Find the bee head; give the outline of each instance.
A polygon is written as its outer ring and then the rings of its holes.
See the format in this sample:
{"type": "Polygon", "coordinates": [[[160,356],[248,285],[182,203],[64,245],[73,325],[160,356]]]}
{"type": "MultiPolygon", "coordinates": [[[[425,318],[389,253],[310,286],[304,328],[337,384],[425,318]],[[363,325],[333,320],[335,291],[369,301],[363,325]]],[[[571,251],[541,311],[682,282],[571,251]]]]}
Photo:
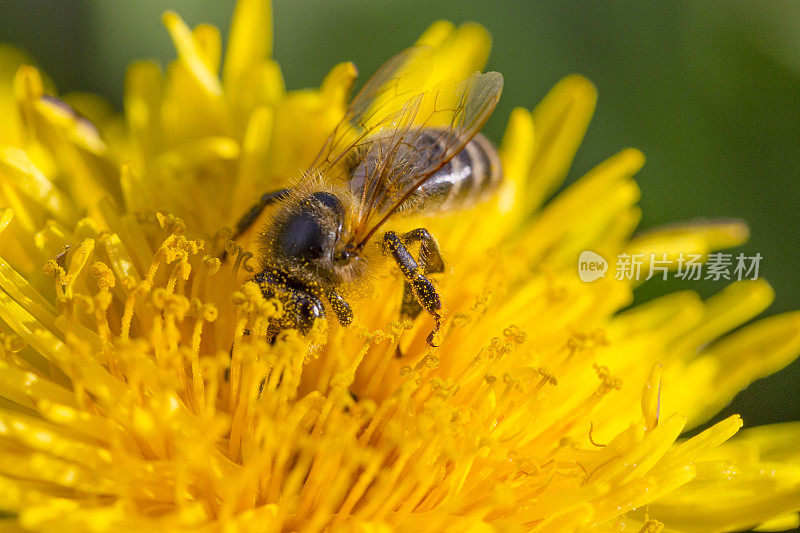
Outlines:
{"type": "Polygon", "coordinates": [[[275,257],[300,269],[313,269],[319,274],[330,272],[334,264],[334,251],[342,229],[344,218],[344,208],[341,202],[334,194],[327,192],[315,192],[288,206],[282,219],[276,226],[272,241],[272,252],[275,257]]]}

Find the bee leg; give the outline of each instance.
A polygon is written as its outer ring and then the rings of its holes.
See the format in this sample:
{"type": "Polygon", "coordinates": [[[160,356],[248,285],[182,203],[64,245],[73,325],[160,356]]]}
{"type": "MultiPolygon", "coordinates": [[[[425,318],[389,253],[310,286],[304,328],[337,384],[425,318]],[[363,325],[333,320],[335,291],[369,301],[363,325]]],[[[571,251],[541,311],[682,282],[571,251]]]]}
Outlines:
{"type": "Polygon", "coordinates": [[[308,334],[316,320],[325,318],[325,312],[323,303],[315,296],[310,293],[297,289],[290,289],[281,297],[279,297],[283,304],[284,310],[283,327],[295,328],[304,334],[308,334]]]}
{"type": "MultiPolygon", "coordinates": [[[[400,237],[403,244],[410,245],[420,241],[420,251],[419,262],[424,274],[440,273],[445,271],[444,264],[438,244],[434,238],[426,228],[418,228],[404,234],[400,237]]],[[[405,283],[401,308],[401,318],[407,318],[413,320],[422,312],[423,308],[417,300],[414,294],[412,287],[409,283],[405,283]]]]}
{"type": "Polygon", "coordinates": [[[290,191],[288,188],[285,188],[263,194],[257,203],[253,205],[247,213],[240,218],[236,225],[235,233],[232,238],[235,239],[249,229],[266,207],[286,197],[290,191]]]}
{"type": "MultiPolygon", "coordinates": [[[[384,236],[384,248],[391,253],[401,271],[404,276],[416,303],[434,317],[435,327],[427,337],[428,344],[434,347],[433,340],[435,335],[441,327],[441,300],[432,282],[426,277],[424,268],[418,264],[411,254],[403,241],[395,232],[389,231],[384,236]]],[[[404,295],[404,305],[406,300],[404,295]]]]}
{"type": "Polygon", "coordinates": [[[336,315],[337,319],[342,326],[347,326],[352,322],[354,315],[350,306],[345,299],[333,289],[329,289],[327,292],[326,297],[330,303],[334,313],[336,315]]]}
{"type": "Polygon", "coordinates": [[[310,331],[316,319],[325,318],[324,306],[321,300],[309,291],[289,286],[285,274],[277,271],[259,273],[253,279],[259,286],[265,298],[276,298],[282,303],[284,310],[284,316],[268,326],[268,340],[273,343],[281,329],[292,328],[298,329],[301,333],[306,334],[310,331]]]}
{"type": "MultiPolygon", "coordinates": [[[[229,238],[234,241],[251,227],[266,207],[286,197],[290,192],[289,188],[285,188],[263,194],[257,203],[252,206],[245,215],[242,216],[237,223],[233,235],[229,238]]],[[[228,254],[224,249],[219,257],[224,262],[228,254]]]]}

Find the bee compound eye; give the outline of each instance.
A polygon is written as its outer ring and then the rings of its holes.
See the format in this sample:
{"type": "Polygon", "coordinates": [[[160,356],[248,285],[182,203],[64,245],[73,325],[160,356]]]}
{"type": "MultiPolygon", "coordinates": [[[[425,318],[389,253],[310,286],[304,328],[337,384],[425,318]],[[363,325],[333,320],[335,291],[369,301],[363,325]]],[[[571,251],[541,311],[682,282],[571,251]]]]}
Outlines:
{"type": "Polygon", "coordinates": [[[312,261],[322,256],[329,239],[319,220],[310,212],[302,211],[293,215],[281,229],[278,233],[276,241],[276,251],[289,258],[299,261],[312,261]]]}
{"type": "Polygon", "coordinates": [[[318,202],[334,212],[339,218],[344,217],[344,208],[341,202],[334,194],[327,192],[315,192],[310,195],[318,202]]]}

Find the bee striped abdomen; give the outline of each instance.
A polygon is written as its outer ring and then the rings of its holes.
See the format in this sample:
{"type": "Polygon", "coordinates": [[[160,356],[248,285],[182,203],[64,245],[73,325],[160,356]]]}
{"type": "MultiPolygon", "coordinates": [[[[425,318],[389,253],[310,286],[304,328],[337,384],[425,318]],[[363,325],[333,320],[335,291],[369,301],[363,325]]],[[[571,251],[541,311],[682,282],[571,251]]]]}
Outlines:
{"type": "MultiPolygon", "coordinates": [[[[412,194],[404,208],[427,212],[447,211],[466,208],[486,200],[500,185],[502,178],[502,172],[500,160],[496,150],[489,140],[481,134],[478,134],[459,152],[412,194]]],[[[420,135],[419,142],[434,142],[442,136],[440,131],[432,129],[431,133],[424,132],[420,135]]]]}

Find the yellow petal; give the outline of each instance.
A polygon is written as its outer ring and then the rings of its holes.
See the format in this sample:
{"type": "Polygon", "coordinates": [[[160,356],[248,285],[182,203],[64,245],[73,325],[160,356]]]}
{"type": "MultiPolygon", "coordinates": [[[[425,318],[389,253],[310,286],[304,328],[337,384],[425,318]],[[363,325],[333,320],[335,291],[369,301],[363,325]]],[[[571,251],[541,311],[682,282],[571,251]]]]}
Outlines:
{"type": "Polygon", "coordinates": [[[204,56],[204,51],[197,42],[189,28],[176,13],[169,11],[164,13],[162,19],[172,38],[181,60],[203,88],[213,95],[222,95],[222,86],[216,75],[209,67],[204,56]]]}
{"type": "Polygon", "coordinates": [[[475,23],[466,23],[456,28],[453,24],[447,21],[435,21],[417,41],[416,45],[432,47],[435,51],[433,74],[427,87],[431,87],[444,80],[451,79],[459,80],[464,79],[476,71],[483,70],[487,60],[491,46],[491,37],[484,27],[475,23]]]}
{"type": "Polygon", "coordinates": [[[693,424],[699,423],[711,416],[728,403],[738,392],[757,379],[771,374],[781,369],[796,359],[800,351],[800,313],[789,313],[763,319],[727,336],[711,346],[700,356],[695,364],[702,365],[711,360],[716,371],[709,378],[708,382],[699,385],[706,388],[693,390],[713,390],[715,395],[698,395],[684,411],[691,416],[693,424]]]}
{"type": "Polygon", "coordinates": [[[105,153],[106,146],[95,125],[75,112],[70,106],[63,101],[52,97],[39,99],[34,106],[38,114],[58,130],[70,143],[96,155],[105,153]]]}
{"type": "Polygon", "coordinates": [[[767,282],[763,280],[747,280],[733,283],[717,294],[708,299],[705,303],[704,317],[692,331],[677,340],[673,347],[676,352],[686,357],[693,357],[700,347],[716,339],[723,334],[736,328],[756,316],[769,306],[774,298],[774,292],[767,282]]]}
{"type": "Polygon", "coordinates": [[[199,24],[192,30],[192,34],[196,42],[201,55],[207,66],[209,71],[214,73],[219,72],[221,56],[221,39],[219,31],[215,26],[208,24],[199,24]]]}
{"type": "MultiPolygon", "coordinates": [[[[530,112],[523,108],[515,108],[510,115],[507,127],[499,148],[499,153],[502,161],[504,182],[499,194],[498,207],[501,214],[508,216],[514,207],[522,205],[523,200],[526,196],[527,182],[533,158],[531,148],[535,141],[535,135],[533,118],[530,112]]],[[[515,218],[519,218],[525,214],[521,213],[515,218]]]]}
{"type": "Polygon", "coordinates": [[[742,441],[755,448],[759,456],[765,460],[772,461],[789,461],[800,462],[800,449],[797,445],[800,440],[800,422],[790,422],[781,424],[773,424],[745,429],[738,435],[737,442],[742,441]]]}
{"type": "MultiPolygon", "coordinates": [[[[543,252],[553,249],[554,242],[559,242],[562,249],[558,255],[558,259],[574,264],[579,252],[588,247],[603,234],[605,228],[631,207],[639,196],[639,189],[630,177],[642,166],[644,159],[641,153],[635,150],[626,150],[604,162],[574,184],[547,206],[531,224],[521,240],[521,247],[525,249],[525,254],[533,260],[539,261],[543,252]]],[[[532,180],[537,175],[535,171],[531,173],[532,180]]],[[[528,182],[531,187],[538,187],[535,183],[528,182]]],[[[609,265],[609,270],[613,271],[613,265],[609,265]]]]}
{"type": "Polygon", "coordinates": [[[743,425],[742,419],[737,415],[733,415],[709,428],[697,435],[676,446],[665,454],[664,458],[654,470],[659,471],[668,471],[678,466],[691,463],[701,458],[704,454],[720,445],[735,435],[743,425]]]}
{"type": "Polygon", "coordinates": [[[94,441],[83,442],[64,432],[63,429],[34,417],[18,413],[13,415],[9,413],[0,413],[0,438],[10,440],[33,451],[40,452],[57,459],[63,459],[87,469],[100,469],[110,467],[111,455],[107,449],[96,446],[94,441]]]}
{"type": "Polygon", "coordinates": [[[533,111],[533,117],[537,139],[525,206],[527,210],[538,208],[544,200],[558,188],[566,176],[567,171],[582,140],[595,108],[597,97],[596,89],[589,81],[582,77],[574,75],[561,80],[533,111]]]}
{"type": "MultiPolygon", "coordinates": [[[[268,164],[267,156],[269,149],[273,127],[274,113],[270,107],[258,107],[251,113],[242,143],[242,153],[239,163],[239,168],[236,180],[236,185],[233,195],[234,199],[231,203],[231,207],[236,206],[253,205],[258,197],[258,191],[267,192],[272,185],[262,171],[268,164]]],[[[230,224],[235,224],[242,213],[237,211],[226,213],[230,224]]]]}
{"type": "Polygon", "coordinates": [[[53,217],[63,223],[69,225],[74,224],[77,220],[75,207],[62,191],[57,188],[33,163],[24,151],[13,147],[0,145],[0,174],[24,194],[35,201],[53,217]]]}
{"type": "Polygon", "coordinates": [[[243,0],[236,3],[230,30],[228,44],[223,71],[223,82],[226,92],[230,94],[238,94],[239,90],[238,86],[247,72],[256,67],[271,56],[273,35],[271,2],[267,0],[243,0]]]}
{"type": "Polygon", "coordinates": [[[432,23],[418,39],[416,43],[421,46],[427,46],[435,48],[441,47],[445,40],[452,35],[456,28],[452,22],[445,20],[437,20],[432,23]]]}
{"type": "Polygon", "coordinates": [[[128,125],[131,129],[138,147],[146,157],[158,153],[158,148],[161,144],[161,110],[162,84],[160,68],[156,63],[143,61],[131,64],[126,74],[124,99],[125,115],[128,125]]]}
{"type": "Polygon", "coordinates": [[[708,253],[714,250],[738,246],[745,243],[750,233],[745,223],[738,221],[705,221],[692,224],[682,224],[660,228],[640,234],[630,241],[626,252],[630,254],[642,254],[644,259],[643,268],[648,267],[651,254],[655,254],[658,259],[665,259],[670,262],[670,268],[677,268],[678,258],[682,255],[687,258],[692,255],[702,255],[704,261],[708,253]]]}
{"type": "Polygon", "coordinates": [[[345,62],[337,65],[328,73],[322,83],[320,90],[321,96],[326,103],[335,108],[346,107],[350,93],[358,73],[354,64],[350,62],[345,62]]]}
{"type": "Polygon", "coordinates": [[[794,530],[800,528],[800,515],[795,512],[770,519],[760,523],[754,530],[760,532],[774,532],[794,530]]]}

